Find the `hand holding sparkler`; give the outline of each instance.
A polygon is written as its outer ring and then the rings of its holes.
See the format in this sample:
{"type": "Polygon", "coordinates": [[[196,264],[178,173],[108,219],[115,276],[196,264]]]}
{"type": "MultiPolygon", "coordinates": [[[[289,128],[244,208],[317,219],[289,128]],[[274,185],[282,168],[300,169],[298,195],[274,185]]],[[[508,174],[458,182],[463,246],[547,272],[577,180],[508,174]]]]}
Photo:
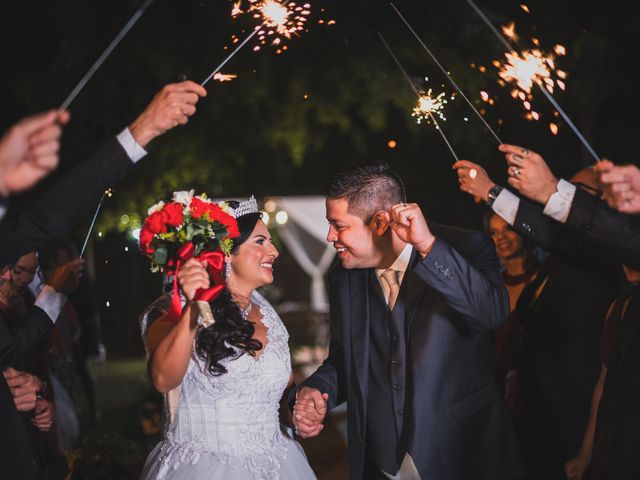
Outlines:
{"type": "Polygon", "coordinates": [[[69,112],[62,112],[50,111],[22,119],[8,130],[0,140],[0,194],[8,194],[22,191],[34,185],[58,166],[59,160],[60,139],[62,132],[62,127],[69,121],[69,112]]]}
{"type": "Polygon", "coordinates": [[[460,190],[470,194],[480,201],[488,202],[488,192],[496,185],[491,179],[484,168],[477,164],[467,160],[460,160],[451,167],[456,171],[460,185],[460,190]]]}
{"type": "Polygon", "coordinates": [[[557,190],[558,179],[553,174],[544,160],[539,154],[523,147],[513,145],[503,144],[499,146],[499,150],[505,153],[505,157],[509,166],[508,171],[509,176],[508,183],[515,188],[523,195],[543,205],[547,203],[549,199],[557,190]]]}
{"type": "Polygon", "coordinates": [[[129,127],[130,132],[138,144],[144,148],[152,140],[178,125],[185,125],[196,110],[196,105],[200,97],[206,96],[207,92],[203,87],[191,81],[185,81],[178,83],[170,84],[164,87],[153,99],[144,111],[129,127]]]}
{"type": "Polygon", "coordinates": [[[603,191],[603,197],[611,207],[623,213],[635,214],[640,213],[640,169],[633,165],[616,166],[608,160],[602,160],[595,165],[594,170],[599,176],[599,183],[603,191]]]}

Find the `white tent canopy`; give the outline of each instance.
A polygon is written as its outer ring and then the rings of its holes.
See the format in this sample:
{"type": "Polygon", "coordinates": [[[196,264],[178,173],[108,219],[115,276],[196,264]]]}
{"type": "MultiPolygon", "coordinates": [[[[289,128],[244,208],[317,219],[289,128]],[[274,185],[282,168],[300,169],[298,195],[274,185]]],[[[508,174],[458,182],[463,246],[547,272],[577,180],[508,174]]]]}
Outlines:
{"type": "Polygon", "coordinates": [[[330,266],[335,255],[335,250],[332,245],[326,242],[326,237],[328,229],[325,213],[325,201],[323,196],[292,196],[273,198],[275,210],[271,213],[279,211],[285,211],[289,220],[282,224],[276,223],[278,230],[283,241],[294,258],[305,272],[311,277],[311,309],[320,312],[328,312],[328,299],[324,281],[324,276],[330,266]]]}

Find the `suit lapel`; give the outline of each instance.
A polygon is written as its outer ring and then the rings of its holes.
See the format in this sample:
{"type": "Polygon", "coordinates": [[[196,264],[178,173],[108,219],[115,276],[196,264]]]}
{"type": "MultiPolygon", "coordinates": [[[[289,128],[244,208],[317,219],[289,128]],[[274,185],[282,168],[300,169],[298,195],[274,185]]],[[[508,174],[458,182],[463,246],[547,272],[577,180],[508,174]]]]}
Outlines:
{"type": "Polygon", "coordinates": [[[407,335],[410,330],[411,324],[418,308],[425,294],[429,289],[428,285],[423,281],[413,272],[413,268],[422,258],[416,250],[413,249],[411,261],[405,274],[405,278],[403,281],[403,288],[406,288],[404,293],[405,303],[405,313],[406,329],[407,335]]]}

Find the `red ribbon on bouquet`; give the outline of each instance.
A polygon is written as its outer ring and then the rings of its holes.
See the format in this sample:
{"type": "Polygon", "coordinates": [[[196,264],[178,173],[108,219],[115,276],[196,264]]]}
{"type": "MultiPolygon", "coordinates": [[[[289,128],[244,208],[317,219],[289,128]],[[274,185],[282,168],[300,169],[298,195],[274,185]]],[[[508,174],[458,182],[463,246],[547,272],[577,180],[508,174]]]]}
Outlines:
{"type": "Polygon", "coordinates": [[[169,321],[176,322],[180,319],[182,312],[182,305],[178,287],[177,273],[181,264],[191,258],[201,262],[206,261],[206,269],[210,276],[214,285],[207,289],[198,289],[195,294],[194,301],[204,301],[209,302],[218,297],[224,288],[224,280],[221,274],[224,267],[224,255],[221,251],[205,252],[197,257],[193,257],[195,247],[191,241],[181,247],[178,251],[178,258],[175,264],[174,275],[174,286],[171,306],[168,313],[167,318],[169,321]]]}

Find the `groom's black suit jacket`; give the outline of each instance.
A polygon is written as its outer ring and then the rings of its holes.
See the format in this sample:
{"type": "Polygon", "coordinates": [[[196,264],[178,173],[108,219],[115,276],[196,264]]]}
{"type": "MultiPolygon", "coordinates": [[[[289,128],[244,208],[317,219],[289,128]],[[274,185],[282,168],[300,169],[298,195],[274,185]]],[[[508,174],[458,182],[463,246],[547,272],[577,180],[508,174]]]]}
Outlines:
{"type": "MultiPolygon", "coordinates": [[[[508,296],[501,277],[493,242],[484,234],[430,223],[430,228],[437,238],[430,253],[423,260],[415,250],[402,283],[397,305],[404,306],[406,336],[407,384],[411,385],[405,400],[408,412],[404,422],[408,448],[422,479],[453,480],[479,479],[496,480],[518,478],[522,473],[520,456],[514,431],[497,385],[491,364],[488,332],[501,324],[508,316],[508,296]]],[[[350,475],[353,480],[369,477],[374,469],[369,459],[375,459],[377,453],[367,446],[367,404],[371,346],[369,298],[377,293],[371,279],[372,269],[347,270],[338,265],[330,274],[331,340],[329,356],[320,368],[302,384],[329,394],[329,408],[348,401],[348,438],[350,475]]]]}
{"type": "MultiPolygon", "coordinates": [[[[81,218],[86,211],[96,207],[104,191],[118,180],[134,165],[118,141],[114,138],[88,160],[80,164],[55,181],[31,207],[16,216],[4,219],[0,224],[0,266],[10,264],[22,255],[39,248],[49,241],[68,232],[81,218]]],[[[0,472],[13,480],[32,479],[36,476],[31,451],[31,447],[22,422],[3,376],[0,374],[0,472]]],[[[31,314],[12,328],[0,317],[0,372],[11,365],[15,359],[27,357],[51,331],[53,324],[46,314],[37,307],[33,307],[31,314]]]]}

